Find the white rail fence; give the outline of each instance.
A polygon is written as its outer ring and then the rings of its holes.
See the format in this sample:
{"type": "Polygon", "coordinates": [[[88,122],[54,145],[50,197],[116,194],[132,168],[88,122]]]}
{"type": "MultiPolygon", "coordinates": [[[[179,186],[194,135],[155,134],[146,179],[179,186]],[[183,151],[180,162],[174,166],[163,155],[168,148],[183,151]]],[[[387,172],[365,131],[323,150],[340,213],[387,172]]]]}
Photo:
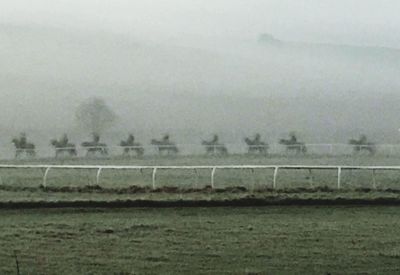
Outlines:
{"type": "MultiPolygon", "coordinates": [[[[21,157],[55,157],[56,151],[63,152],[62,156],[76,156],[74,155],[69,155],[68,149],[76,149],[77,156],[88,156],[92,155],[97,156],[122,156],[125,149],[131,149],[130,153],[131,157],[136,155],[135,151],[142,149],[145,156],[159,155],[158,147],[153,145],[133,146],[129,147],[111,146],[107,146],[107,154],[100,154],[105,147],[83,147],[79,146],[71,148],[60,148],[56,149],[49,146],[41,145],[35,149],[36,154],[30,154],[33,150],[17,150],[21,157]],[[93,150],[89,154],[87,149],[99,149],[93,150]]],[[[307,154],[318,155],[338,156],[343,155],[352,155],[358,147],[360,153],[369,154],[368,150],[361,150],[370,146],[357,146],[346,144],[304,144],[307,150],[307,154]]],[[[179,155],[202,155],[206,154],[206,147],[198,144],[177,144],[178,152],[179,155]]],[[[400,144],[378,144],[374,146],[376,155],[380,155],[393,156],[400,155],[400,144]]],[[[278,144],[271,144],[265,147],[269,155],[288,155],[295,154],[297,150],[288,150],[284,145],[278,144]]],[[[250,148],[245,144],[224,144],[229,154],[247,154],[250,148]]],[[[16,154],[16,150],[11,147],[4,147],[0,149],[0,159],[10,159],[14,158],[16,154]]],[[[218,150],[218,145],[214,147],[218,150]]],[[[163,151],[167,154],[167,149],[163,151]]],[[[253,146],[256,148],[261,146],[253,146]]],[[[168,146],[163,147],[168,149],[168,146]]]]}
{"type": "Polygon", "coordinates": [[[63,169],[88,170],[93,170],[97,171],[96,176],[96,184],[99,185],[101,181],[101,175],[104,170],[152,170],[152,187],[154,190],[157,186],[157,172],[161,170],[190,170],[195,171],[196,175],[198,170],[210,170],[210,184],[213,189],[216,188],[215,176],[217,172],[221,170],[249,170],[253,172],[255,169],[266,170],[273,170],[273,189],[278,188],[278,173],[282,170],[308,170],[312,179],[312,170],[333,170],[337,172],[337,187],[339,190],[342,186],[342,172],[346,170],[365,170],[372,171],[372,184],[373,188],[376,188],[376,171],[400,171],[400,166],[337,166],[327,165],[323,166],[309,165],[228,165],[206,166],[121,166],[99,165],[0,165],[0,174],[2,169],[38,169],[43,171],[43,186],[47,187],[47,179],[51,170],[63,169]]]}

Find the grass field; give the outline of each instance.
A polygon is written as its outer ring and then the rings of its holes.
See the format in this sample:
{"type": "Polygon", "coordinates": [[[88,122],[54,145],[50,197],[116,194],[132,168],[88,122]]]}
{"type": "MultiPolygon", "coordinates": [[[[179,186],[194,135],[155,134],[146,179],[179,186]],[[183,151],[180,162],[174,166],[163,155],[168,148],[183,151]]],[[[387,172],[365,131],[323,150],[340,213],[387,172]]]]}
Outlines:
{"type": "MultiPolygon", "coordinates": [[[[0,274],[16,274],[15,250],[21,274],[254,274],[400,274],[400,212],[397,206],[298,206],[183,208],[96,208],[26,209],[0,209],[0,274]]],[[[277,190],[272,190],[272,171],[219,171],[216,176],[216,190],[210,190],[209,170],[197,175],[192,172],[161,171],[157,176],[158,190],[151,190],[151,172],[104,172],[99,186],[95,185],[96,171],[53,171],[49,175],[47,188],[41,187],[43,170],[0,170],[0,205],[5,206],[27,202],[37,203],[92,202],[156,201],[161,202],[203,201],[207,202],[255,200],[281,204],[301,200],[306,204],[313,200],[341,201],[362,200],[367,204],[383,200],[400,201],[400,172],[383,172],[377,174],[378,188],[372,189],[371,173],[365,172],[346,172],[343,176],[343,189],[336,190],[336,172],[314,171],[312,183],[307,171],[280,171],[277,190]]],[[[279,157],[265,158],[246,156],[231,156],[226,158],[187,157],[130,159],[96,159],[4,161],[0,163],[37,164],[178,165],[246,164],[373,165],[399,165],[400,158],[376,157],[279,157]]]]}
{"type": "Polygon", "coordinates": [[[400,213],[397,207],[266,207],[262,208],[194,208],[172,209],[117,209],[111,210],[99,209],[81,210],[77,209],[57,210],[1,210],[0,229],[0,274],[16,274],[16,266],[13,251],[17,253],[21,274],[207,274],[400,274],[400,213]]]}
{"type": "MultiPolygon", "coordinates": [[[[400,158],[394,157],[371,157],[365,156],[361,157],[347,156],[340,157],[304,156],[280,157],[282,156],[261,157],[242,155],[234,155],[225,158],[198,156],[189,157],[185,156],[172,158],[163,158],[151,157],[140,159],[115,158],[107,159],[67,159],[61,160],[49,159],[17,161],[4,161],[0,163],[27,164],[93,164],[116,165],[213,165],[248,164],[281,165],[292,164],[315,165],[400,165],[400,158]]],[[[267,188],[272,186],[273,170],[255,170],[253,174],[252,170],[235,171],[219,171],[215,175],[215,187],[222,188],[240,186],[250,189],[267,188]]],[[[312,182],[308,170],[294,171],[280,170],[278,178],[278,188],[300,188],[319,187],[336,188],[337,182],[337,172],[333,170],[329,171],[313,171],[312,182]]],[[[169,171],[158,171],[157,176],[158,187],[171,186],[182,188],[203,188],[210,185],[210,170],[198,170],[197,174],[193,171],[169,171]]],[[[125,188],[129,186],[151,186],[151,170],[146,170],[142,172],[129,170],[130,171],[103,171],[101,177],[101,186],[105,188],[112,188],[116,187],[125,188]]],[[[47,182],[49,186],[57,187],[68,186],[81,186],[92,185],[96,183],[96,171],[57,170],[50,172],[47,182]]],[[[37,170],[0,170],[1,185],[16,186],[36,187],[41,185],[43,180],[43,171],[37,170]]],[[[372,188],[372,171],[344,171],[342,183],[344,188],[372,188]]],[[[400,172],[394,171],[385,171],[376,173],[378,189],[400,189],[400,172]]]]}

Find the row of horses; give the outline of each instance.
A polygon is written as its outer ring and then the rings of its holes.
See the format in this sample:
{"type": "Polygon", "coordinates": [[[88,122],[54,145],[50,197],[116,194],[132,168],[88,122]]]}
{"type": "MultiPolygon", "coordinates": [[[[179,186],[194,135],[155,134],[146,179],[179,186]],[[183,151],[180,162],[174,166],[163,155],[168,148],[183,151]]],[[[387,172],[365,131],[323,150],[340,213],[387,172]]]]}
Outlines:
{"type": "MultiPolygon", "coordinates": [[[[77,149],[75,144],[69,142],[68,136],[65,134],[59,139],[53,139],[49,142],[55,149],[55,157],[64,156],[77,156],[77,149]]],[[[81,146],[86,149],[86,156],[93,156],[98,155],[106,157],[109,153],[107,144],[100,141],[100,135],[94,133],[91,141],[82,142],[81,146]]],[[[171,141],[168,134],[159,139],[152,139],[150,143],[157,149],[159,155],[175,155],[179,153],[179,149],[175,143],[171,141]]],[[[249,154],[268,155],[269,144],[261,140],[261,134],[256,134],[252,137],[247,137],[244,139],[249,154]]],[[[123,156],[130,156],[135,155],[140,157],[144,155],[144,146],[140,143],[135,141],[135,137],[130,133],[127,139],[121,141],[119,145],[122,149],[123,156]]],[[[202,140],[201,144],[204,146],[206,155],[216,155],[223,156],[228,155],[228,150],[225,144],[220,142],[218,135],[214,135],[211,140],[202,140]]],[[[17,158],[24,154],[31,157],[35,156],[35,145],[27,140],[26,134],[21,134],[19,138],[15,138],[11,141],[15,144],[17,158]]],[[[293,152],[297,154],[305,154],[307,151],[306,143],[298,141],[296,134],[290,134],[288,139],[280,139],[279,143],[285,146],[287,152],[293,152]]],[[[369,152],[370,154],[374,154],[376,150],[375,145],[367,140],[366,136],[361,136],[358,140],[354,139],[350,140],[349,144],[353,145],[354,151],[357,153],[364,150],[369,152]]]]}

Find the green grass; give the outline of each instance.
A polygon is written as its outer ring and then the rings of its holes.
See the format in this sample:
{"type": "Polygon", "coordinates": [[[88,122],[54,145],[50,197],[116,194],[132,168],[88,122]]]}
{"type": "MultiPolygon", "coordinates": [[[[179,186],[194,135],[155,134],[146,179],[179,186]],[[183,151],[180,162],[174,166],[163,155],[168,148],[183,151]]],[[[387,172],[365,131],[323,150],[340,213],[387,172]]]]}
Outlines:
{"type": "MultiPolygon", "coordinates": [[[[376,176],[377,184],[377,191],[361,192],[356,190],[372,188],[372,175],[370,171],[343,171],[342,178],[342,191],[337,193],[337,171],[314,170],[312,183],[308,171],[296,170],[280,170],[278,177],[277,192],[271,192],[273,177],[273,170],[218,170],[215,176],[215,188],[222,189],[232,187],[243,187],[247,191],[236,194],[208,192],[186,193],[186,189],[201,189],[210,185],[210,170],[199,170],[197,175],[194,171],[158,170],[156,184],[158,188],[176,187],[180,190],[166,194],[146,192],[135,193],[128,189],[132,187],[145,187],[150,188],[152,184],[151,170],[146,170],[142,172],[130,170],[121,171],[109,170],[104,170],[101,175],[100,190],[89,190],[85,187],[96,185],[96,170],[51,170],[48,176],[47,184],[48,190],[44,190],[40,187],[43,182],[43,170],[11,170],[0,170],[0,202],[15,201],[31,201],[94,200],[101,201],[146,199],[151,200],[175,200],[179,199],[190,200],[202,199],[211,200],[240,199],[249,197],[264,198],[285,198],[292,197],[317,199],[322,198],[335,199],[339,197],[360,199],[399,198],[399,192],[380,192],[387,190],[400,190],[400,172],[394,171],[377,172],[376,176]],[[289,189],[300,190],[299,194],[289,194],[284,192],[289,189]],[[261,195],[257,190],[265,190],[261,195]],[[316,188],[320,192],[314,192],[316,188]],[[312,190],[305,192],[304,189],[312,190]]],[[[324,164],[359,165],[398,165],[400,159],[391,157],[353,157],[349,156],[337,157],[298,156],[288,157],[272,157],[268,158],[243,155],[234,155],[226,158],[222,158],[198,156],[189,157],[128,159],[124,158],[100,159],[71,159],[59,160],[51,159],[14,161],[10,163],[23,164],[29,163],[68,164],[144,165],[193,165],[216,164],[301,164],[320,165],[324,164]]]]}
{"type": "MultiPolygon", "coordinates": [[[[16,274],[14,250],[17,254],[22,274],[248,274],[400,274],[400,208],[387,206],[373,207],[281,207],[255,208],[187,208],[151,209],[147,208],[117,209],[74,209],[0,210],[0,274],[16,274]]],[[[41,189],[43,170],[0,170],[0,202],[71,201],[97,201],[152,200],[156,201],[203,200],[218,201],[244,199],[280,200],[289,199],[358,199],[373,200],[382,198],[400,200],[400,191],[387,189],[400,189],[400,172],[381,172],[377,174],[378,190],[370,190],[372,180],[370,172],[343,172],[343,190],[336,190],[336,171],[314,171],[312,184],[307,171],[280,171],[277,190],[271,190],[273,171],[217,171],[215,182],[218,190],[205,189],[198,191],[188,189],[204,188],[210,184],[210,171],[202,171],[196,176],[193,171],[160,171],[157,176],[157,187],[178,187],[174,192],[153,192],[149,189],[135,190],[132,186],[151,187],[151,174],[148,170],[143,173],[132,171],[103,171],[100,186],[95,186],[96,171],[50,171],[47,189],[41,189]],[[238,186],[243,188],[229,190],[225,188],[238,186]]],[[[321,165],[325,164],[358,165],[399,165],[400,158],[372,157],[277,157],[265,158],[246,156],[231,156],[227,158],[208,158],[199,156],[193,157],[129,159],[118,158],[90,160],[83,159],[63,160],[46,159],[42,160],[1,162],[21,164],[26,163],[132,165],[200,165],[223,164],[298,164],[321,165]]]]}
{"type": "MultiPolygon", "coordinates": [[[[379,156],[375,157],[356,157],[352,156],[332,157],[322,156],[262,157],[243,155],[233,155],[225,158],[198,156],[184,156],[172,158],[160,157],[148,157],[141,159],[114,158],[106,159],[69,159],[59,160],[51,159],[16,161],[4,161],[0,163],[29,164],[88,164],[121,165],[185,165],[262,164],[268,165],[275,164],[335,165],[399,165],[400,158],[379,156]]],[[[215,183],[218,188],[223,188],[231,186],[241,186],[251,189],[263,188],[272,186],[273,170],[257,170],[253,173],[249,170],[219,170],[215,176],[215,183]]],[[[309,172],[301,170],[294,171],[280,170],[278,178],[278,188],[289,188],[322,186],[335,189],[337,182],[337,171],[313,171],[313,182],[311,182],[309,172]]],[[[192,171],[175,171],[171,170],[165,171],[160,170],[157,174],[157,183],[158,187],[167,186],[177,186],[183,188],[203,187],[210,184],[210,170],[199,170],[197,175],[192,171]]],[[[124,171],[111,171],[104,170],[101,177],[101,186],[106,187],[151,186],[151,170],[147,170],[142,173],[130,170],[124,171]]],[[[83,186],[96,184],[96,171],[57,170],[49,173],[48,186],[83,186]]],[[[38,186],[42,184],[44,170],[0,170],[1,184],[13,186],[38,186]]],[[[372,171],[343,171],[342,187],[347,188],[367,188],[372,187],[372,171]]],[[[388,188],[400,189],[400,171],[385,171],[376,173],[378,188],[384,189],[388,188]]]]}
{"type": "Polygon", "coordinates": [[[192,165],[245,164],[301,164],[308,165],[317,164],[326,165],[330,164],[335,165],[399,165],[400,161],[400,156],[384,156],[380,155],[374,156],[354,156],[350,155],[336,156],[300,155],[284,156],[274,155],[266,157],[242,154],[244,155],[229,155],[226,157],[217,157],[201,155],[168,157],[150,156],[146,156],[142,158],[125,158],[121,157],[99,158],[76,158],[54,159],[54,158],[15,160],[2,160],[0,163],[18,163],[23,164],[34,163],[71,164],[94,164],[149,165],[192,165]]]}
{"type": "Polygon", "coordinates": [[[0,274],[16,274],[13,251],[17,252],[22,274],[206,274],[400,274],[400,213],[397,207],[266,207],[262,208],[196,208],[174,209],[121,209],[107,210],[101,209],[81,210],[77,209],[57,210],[0,210],[0,274]]]}

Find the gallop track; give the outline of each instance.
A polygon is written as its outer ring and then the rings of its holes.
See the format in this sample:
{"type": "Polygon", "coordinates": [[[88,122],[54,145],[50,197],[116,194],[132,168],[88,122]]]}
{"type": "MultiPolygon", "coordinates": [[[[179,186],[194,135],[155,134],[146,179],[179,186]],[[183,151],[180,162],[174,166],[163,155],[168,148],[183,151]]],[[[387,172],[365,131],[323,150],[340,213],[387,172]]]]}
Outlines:
{"type": "Polygon", "coordinates": [[[0,207],[7,208],[86,207],[187,207],[299,205],[398,205],[400,194],[400,159],[385,157],[317,157],[313,156],[275,157],[270,158],[249,156],[230,156],[225,158],[195,157],[151,158],[132,159],[128,158],[92,159],[83,159],[7,161],[0,162],[0,207]]]}

